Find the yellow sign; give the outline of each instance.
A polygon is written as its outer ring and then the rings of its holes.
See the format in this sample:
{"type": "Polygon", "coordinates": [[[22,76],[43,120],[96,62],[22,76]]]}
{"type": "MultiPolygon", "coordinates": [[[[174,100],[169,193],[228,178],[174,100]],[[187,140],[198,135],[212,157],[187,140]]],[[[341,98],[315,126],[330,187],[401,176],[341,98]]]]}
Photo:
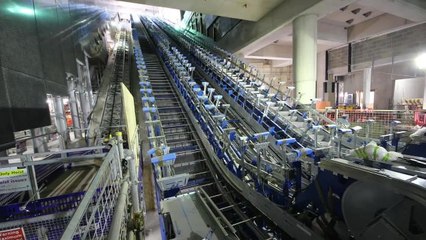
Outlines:
{"type": "Polygon", "coordinates": [[[121,84],[121,88],[123,103],[123,107],[125,120],[127,131],[127,136],[129,148],[134,153],[135,157],[135,163],[137,169],[139,166],[139,139],[136,118],[134,99],[132,95],[127,88],[122,82],[121,84]]]}
{"type": "Polygon", "coordinates": [[[19,176],[24,175],[27,173],[23,170],[25,169],[18,169],[14,170],[2,171],[0,169],[0,177],[7,176],[19,176]]]}
{"type": "Polygon", "coordinates": [[[4,194],[13,192],[26,191],[30,190],[31,188],[30,182],[27,173],[27,169],[25,168],[19,169],[15,167],[10,167],[6,168],[0,168],[0,194],[4,194]]]}

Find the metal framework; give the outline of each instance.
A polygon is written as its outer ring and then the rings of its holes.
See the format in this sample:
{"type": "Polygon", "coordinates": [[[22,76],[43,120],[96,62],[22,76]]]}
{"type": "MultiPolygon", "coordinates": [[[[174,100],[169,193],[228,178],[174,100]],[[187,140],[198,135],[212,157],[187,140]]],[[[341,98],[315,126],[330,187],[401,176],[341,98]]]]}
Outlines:
{"type": "MultiPolygon", "coordinates": [[[[114,145],[103,161],[89,188],[74,213],[61,238],[62,239],[104,239],[108,234],[110,230],[114,210],[117,206],[117,201],[120,194],[120,189],[124,180],[120,160],[118,146],[114,145]]],[[[123,217],[121,221],[126,221],[128,217],[123,217]]],[[[127,232],[120,227],[120,232],[127,232]]],[[[119,225],[125,228],[125,222],[124,224],[119,225]]]]}
{"type": "Polygon", "coordinates": [[[130,34],[127,30],[122,30],[119,34],[116,53],[115,57],[114,64],[113,76],[111,80],[110,85],[107,91],[107,95],[104,108],[101,119],[100,128],[103,137],[107,137],[111,133],[113,129],[119,129],[123,127],[122,99],[121,92],[120,83],[123,82],[128,88],[129,84],[129,48],[130,34]]]}
{"type": "MultiPolygon", "coordinates": [[[[311,214],[312,221],[318,221],[325,235],[336,240],[338,235],[333,229],[334,221],[330,222],[324,217],[324,213],[333,214],[339,210],[338,217],[343,217],[339,205],[328,206],[325,197],[332,192],[339,204],[349,203],[342,200],[346,189],[350,194],[353,188],[347,187],[360,178],[357,174],[351,175],[351,164],[342,164],[337,167],[320,169],[318,162],[329,163],[333,157],[342,156],[349,159],[355,147],[359,152],[369,139],[368,132],[372,129],[367,126],[367,137],[361,136],[362,126],[350,127],[346,118],[342,117],[333,121],[328,118],[326,114],[317,112],[313,107],[315,100],[308,106],[301,106],[296,99],[292,97],[292,87],[285,94],[269,93],[270,88],[265,88],[258,74],[253,74],[241,61],[212,45],[207,44],[200,38],[183,34],[159,20],[142,19],[157,46],[157,50],[173,79],[173,86],[180,94],[179,98],[185,103],[183,107],[192,113],[189,117],[198,133],[206,135],[200,139],[204,146],[213,166],[225,179],[227,183],[244,196],[244,200],[256,207],[263,214],[242,216],[242,221],[228,220],[214,200],[227,194],[229,185],[215,193],[206,191],[205,186],[196,189],[201,200],[222,230],[230,236],[241,237],[239,229],[233,227],[246,222],[259,226],[259,219],[270,219],[287,234],[296,239],[322,239],[294,218],[295,214],[311,214]],[[294,214],[289,214],[288,209],[294,214]]],[[[390,136],[379,136],[392,140],[392,145],[381,144],[386,148],[397,148],[394,142],[398,133],[391,131],[399,122],[391,122],[390,136]]],[[[394,167],[390,163],[379,167],[392,168],[393,171],[407,173],[415,179],[417,171],[394,167]]],[[[365,233],[356,233],[371,236],[378,234],[372,225],[365,233]]],[[[351,160],[355,166],[372,163],[355,158],[351,160]]],[[[252,228],[254,234],[261,238],[262,232],[252,228]]],[[[355,226],[353,221],[347,220],[348,226],[355,226]]],[[[403,231],[404,225],[398,225],[398,231],[403,231]]],[[[415,197],[421,204],[424,197],[415,197]]],[[[232,215],[239,216],[238,207],[232,215]]],[[[269,236],[281,237],[275,232],[269,236]]],[[[401,195],[413,197],[405,192],[401,195]]],[[[386,211],[395,211],[390,208],[386,211]]]]}

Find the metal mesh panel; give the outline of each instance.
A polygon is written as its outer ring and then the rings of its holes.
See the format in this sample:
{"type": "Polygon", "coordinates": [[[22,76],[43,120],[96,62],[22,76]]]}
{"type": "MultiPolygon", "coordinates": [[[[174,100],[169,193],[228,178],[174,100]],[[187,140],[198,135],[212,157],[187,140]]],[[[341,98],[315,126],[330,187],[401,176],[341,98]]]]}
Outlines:
{"type": "MultiPolygon", "coordinates": [[[[370,136],[374,138],[379,138],[381,135],[389,133],[393,121],[399,121],[398,128],[403,129],[409,129],[415,125],[414,117],[414,113],[411,111],[385,110],[368,110],[364,111],[356,110],[339,110],[337,113],[339,118],[346,114],[348,122],[353,126],[360,126],[364,128],[360,132],[360,136],[365,136],[367,129],[367,120],[374,120],[374,124],[371,124],[370,131],[370,136]]],[[[327,117],[333,120],[336,120],[336,112],[327,112],[327,117]]]]}
{"type": "MultiPolygon", "coordinates": [[[[68,227],[68,235],[62,239],[105,239],[108,234],[122,182],[121,165],[117,145],[114,145],[104,159],[95,177],[86,193],[81,192],[33,201],[26,204],[24,208],[19,204],[15,204],[1,207],[1,215],[3,221],[0,225],[0,230],[10,229],[18,227],[23,227],[28,239],[60,239],[68,227]]],[[[127,229],[127,204],[124,204],[122,211],[125,213],[120,222],[121,227],[120,232],[120,237],[126,237],[127,229]]]]}
{"type": "Polygon", "coordinates": [[[9,221],[22,219],[58,213],[59,212],[65,212],[71,210],[73,210],[77,207],[84,195],[84,192],[79,192],[58,196],[32,201],[27,204],[24,210],[21,208],[22,204],[18,203],[4,206],[0,207],[0,221],[9,221]]]}
{"type": "Polygon", "coordinates": [[[63,239],[104,239],[108,234],[110,228],[115,206],[119,195],[121,183],[121,167],[119,161],[117,146],[114,146],[104,161],[99,170],[81,203],[72,218],[62,238],[63,239]]]}
{"type": "MultiPolygon", "coordinates": [[[[118,209],[118,211],[124,211],[125,214],[123,216],[121,220],[120,218],[121,223],[120,232],[120,239],[124,240],[127,239],[127,228],[129,216],[127,209],[118,209]]],[[[124,206],[127,207],[127,204],[124,206]]]]}
{"type": "Polygon", "coordinates": [[[0,230],[11,229],[19,227],[23,227],[25,232],[26,238],[30,240],[47,239],[59,239],[67,225],[72,215],[72,211],[64,214],[53,214],[34,218],[26,220],[25,223],[22,221],[16,221],[4,223],[1,224],[0,230]]]}

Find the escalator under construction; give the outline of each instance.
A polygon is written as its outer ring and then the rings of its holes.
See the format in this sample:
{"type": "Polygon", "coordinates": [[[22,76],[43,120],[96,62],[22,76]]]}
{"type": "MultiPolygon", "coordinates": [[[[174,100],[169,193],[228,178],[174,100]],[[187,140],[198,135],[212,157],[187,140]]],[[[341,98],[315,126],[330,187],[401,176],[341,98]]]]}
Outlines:
{"type": "MultiPolygon", "coordinates": [[[[201,204],[210,217],[209,221],[213,223],[212,228],[217,228],[214,233],[218,239],[269,239],[273,236],[285,236],[282,230],[274,224],[249,202],[245,198],[233,185],[227,182],[220,171],[213,163],[212,157],[214,156],[196,128],[196,121],[178,90],[166,65],[160,57],[160,53],[152,40],[152,36],[141,23],[135,23],[134,27],[139,33],[139,41],[148,77],[152,91],[151,96],[155,98],[155,106],[158,111],[159,118],[154,121],[161,122],[162,134],[158,137],[148,136],[148,140],[163,138],[161,142],[169,147],[168,153],[177,155],[171,170],[167,170],[162,167],[162,171],[154,171],[158,180],[160,174],[172,176],[188,174],[189,178],[186,185],[180,188],[178,193],[171,190],[163,190],[157,185],[158,202],[168,198],[185,194],[195,194],[195,201],[201,204]]],[[[167,233],[167,238],[173,238],[177,234],[175,229],[167,233]]],[[[169,214],[162,212],[166,225],[173,223],[167,221],[169,214]]],[[[174,229],[169,226],[165,226],[166,229],[174,229]]],[[[146,124],[152,124],[152,119],[146,124]]],[[[180,221],[175,218],[171,221],[180,221]]]]}

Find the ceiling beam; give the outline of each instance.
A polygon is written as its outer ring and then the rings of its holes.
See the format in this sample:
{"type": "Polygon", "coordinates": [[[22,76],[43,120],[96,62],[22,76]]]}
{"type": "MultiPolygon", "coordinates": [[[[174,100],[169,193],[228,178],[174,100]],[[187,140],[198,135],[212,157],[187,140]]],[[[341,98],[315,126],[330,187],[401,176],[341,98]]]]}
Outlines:
{"type": "Polygon", "coordinates": [[[339,26],[331,23],[324,22],[320,20],[318,23],[318,40],[321,41],[333,42],[343,44],[347,43],[348,38],[347,37],[347,31],[343,26],[339,26]]]}
{"type": "Polygon", "coordinates": [[[243,57],[250,59],[260,59],[279,60],[291,60],[292,58],[292,46],[285,46],[281,45],[271,44],[257,51],[250,54],[251,55],[246,55],[243,57]]]}
{"type": "Polygon", "coordinates": [[[285,67],[290,66],[292,65],[292,61],[291,59],[289,60],[273,60],[272,63],[272,67],[285,67]]]}
{"type": "Polygon", "coordinates": [[[350,27],[348,29],[348,41],[354,41],[375,35],[379,34],[383,34],[390,31],[408,24],[412,24],[413,22],[406,19],[402,18],[386,13],[381,15],[350,27]]]}
{"type": "Polygon", "coordinates": [[[257,22],[242,22],[239,24],[223,38],[218,42],[220,46],[227,49],[232,52],[242,51],[250,45],[258,41],[261,41],[276,32],[281,30],[285,26],[291,24],[296,17],[306,14],[315,14],[320,18],[345,6],[355,1],[356,0],[285,0],[282,4],[275,8],[257,22]]]}
{"type": "MultiPolygon", "coordinates": [[[[256,58],[263,57],[263,59],[277,60],[282,59],[292,58],[291,31],[291,27],[286,27],[281,31],[278,32],[281,34],[274,34],[274,36],[269,37],[267,41],[263,41],[256,44],[250,45],[250,50],[241,54],[247,58],[256,58]],[[270,43],[277,40],[280,41],[285,40],[289,41],[288,45],[282,45],[272,44],[270,43]]],[[[328,23],[323,22],[319,22],[318,25],[318,42],[317,40],[319,46],[318,51],[322,51],[324,47],[328,48],[337,46],[343,44],[347,43],[347,31],[344,27],[335,25],[328,23]]]]}

